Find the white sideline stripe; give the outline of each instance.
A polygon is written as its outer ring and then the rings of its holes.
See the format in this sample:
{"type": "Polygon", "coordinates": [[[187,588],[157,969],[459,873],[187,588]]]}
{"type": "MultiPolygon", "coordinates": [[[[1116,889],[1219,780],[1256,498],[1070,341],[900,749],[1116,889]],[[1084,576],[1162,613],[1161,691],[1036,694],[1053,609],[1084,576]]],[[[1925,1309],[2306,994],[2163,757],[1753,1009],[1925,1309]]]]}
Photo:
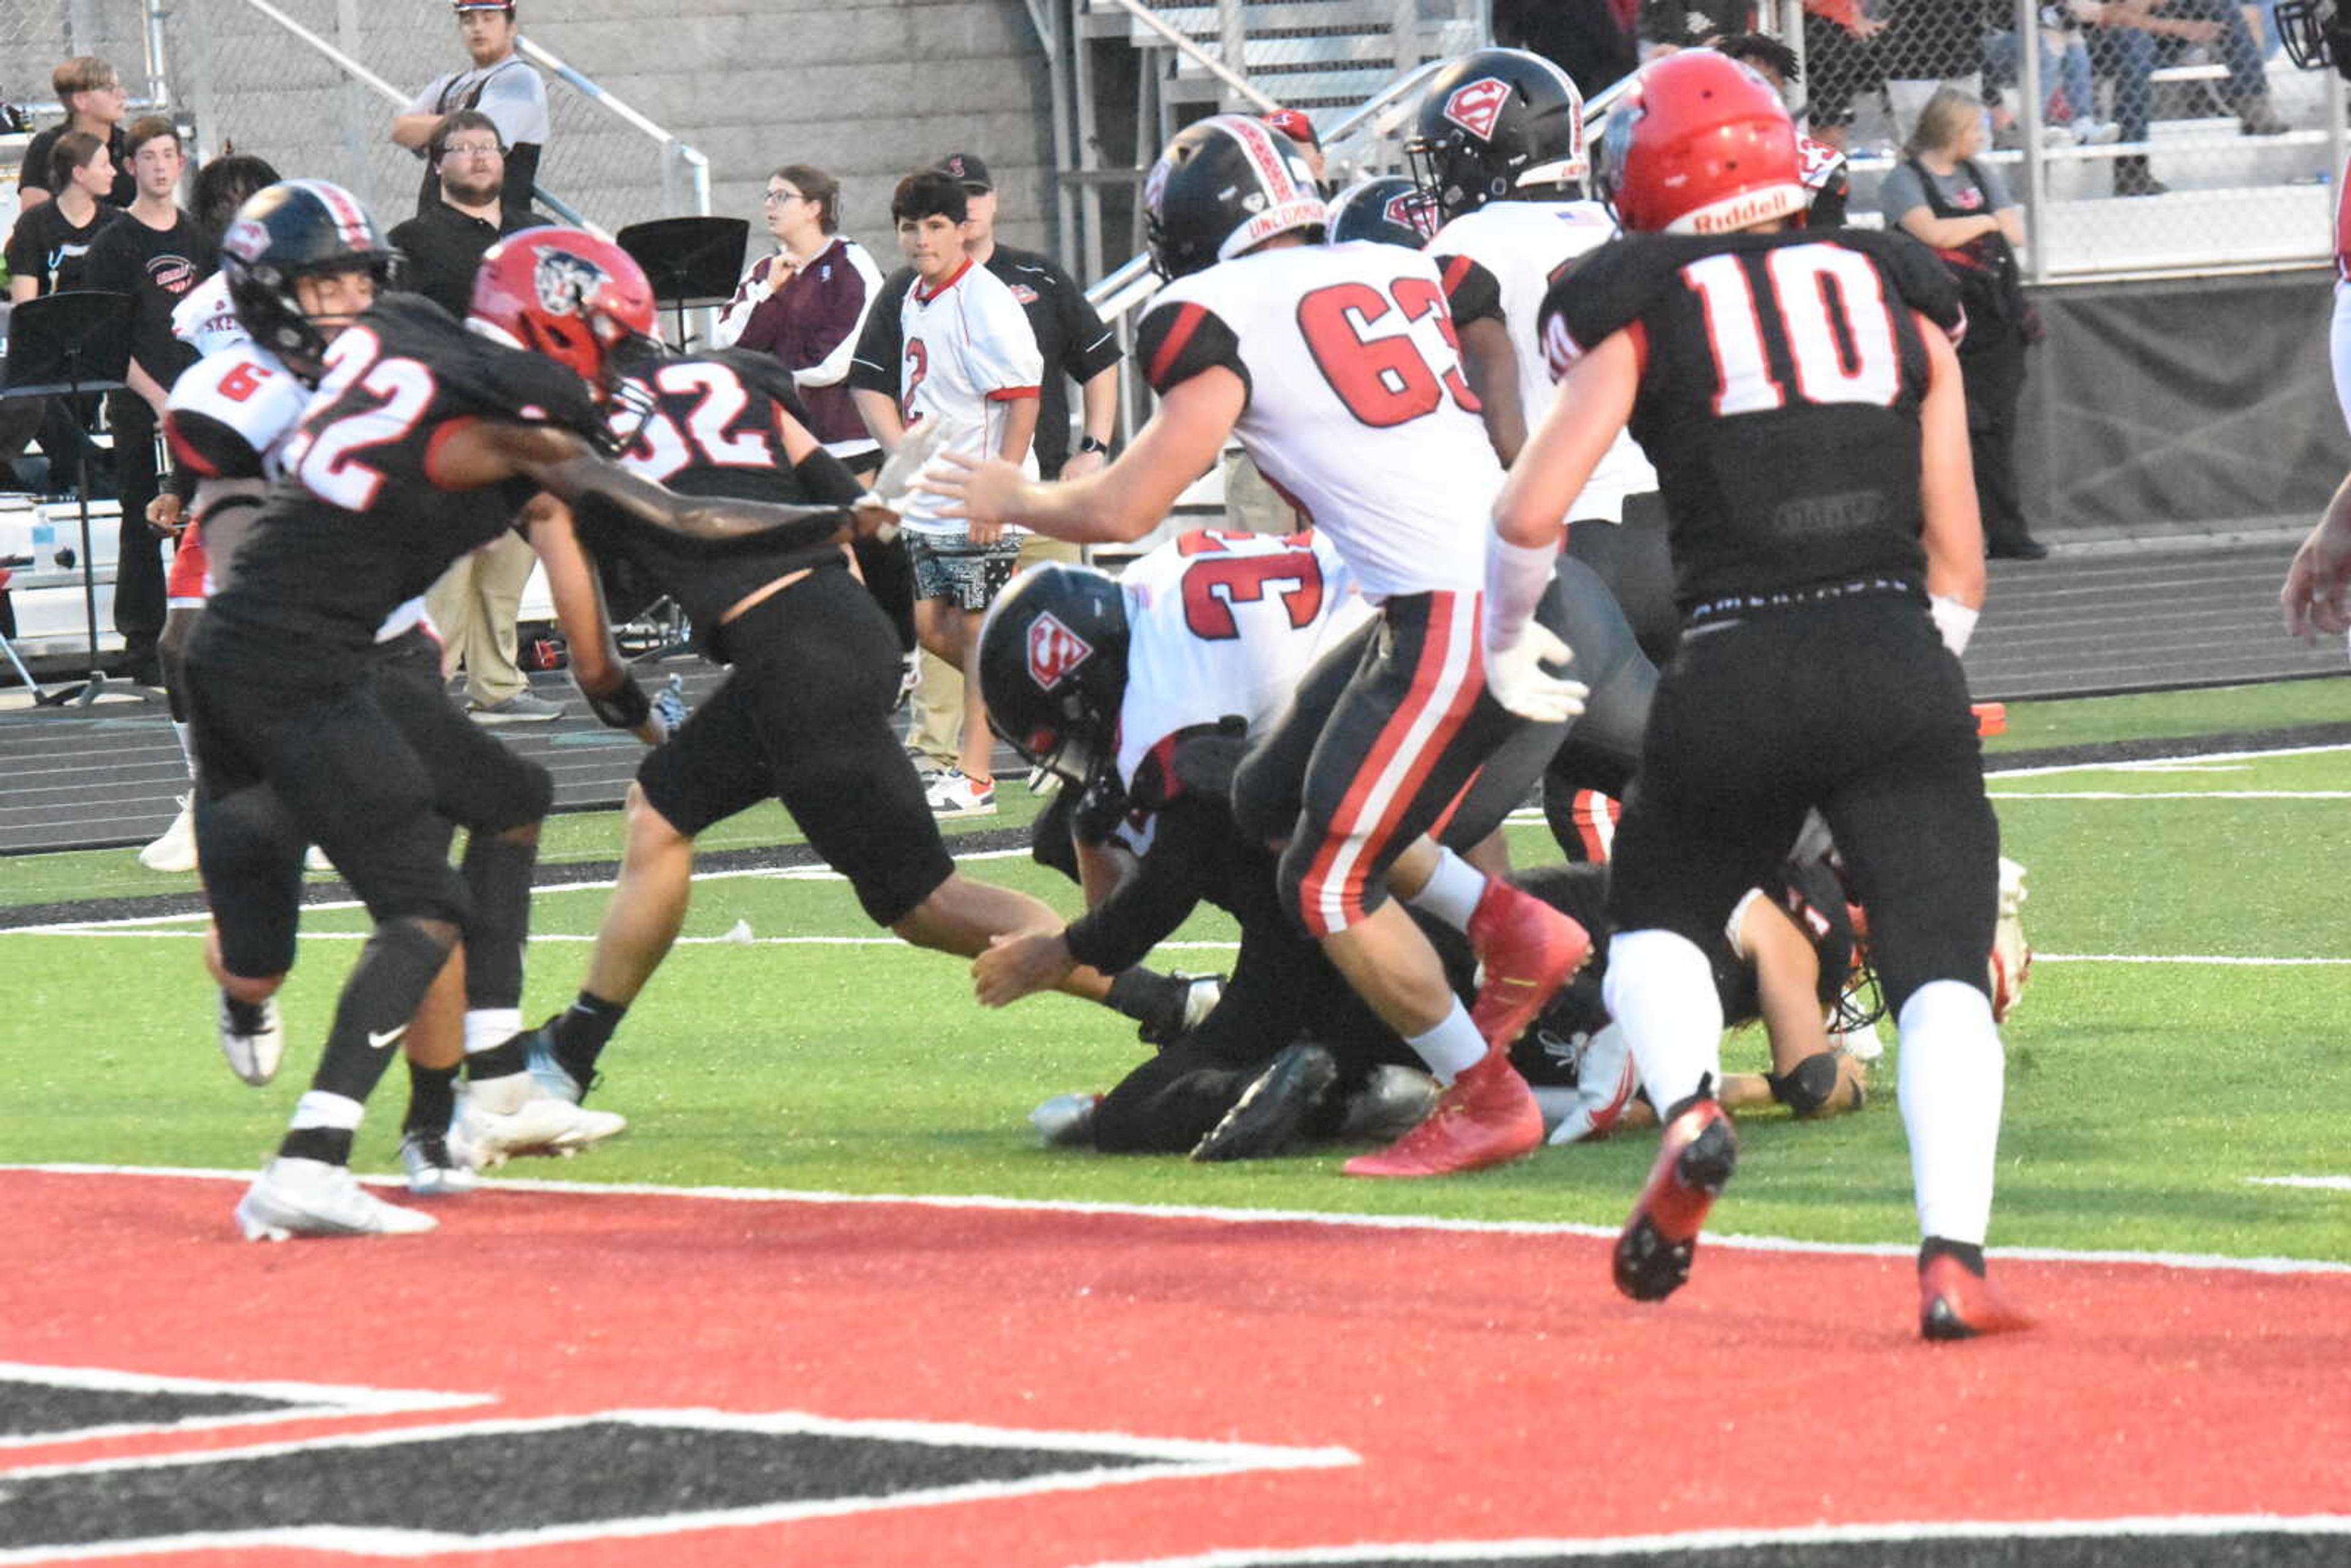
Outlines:
{"type": "Polygon", "coordinates": [[[316,1418],[397,1414],[480,1406],[495,1402],[492,1396],[263,1380],[230,1381],[129,1373],[118,1368],[89,1368],[0,1362],[0,1385],[25,1383],[96,1390],[247,1396],[286,1402],[270,1410],[192,1416],[179,1421],[131,1422],[0,1436],[0,1448],[78,1443],[126,1435],[290,1422],[316,1418]]]}
{"type": "MultiPolygon", "coordinates": [[[[676,937],[674,946],[879,946],[926,952],[895,936],[799,936],[766,937],[722,936],[676,937]]],[[[89,938],[203,938],[208,933],[202,929],[150,928],[110,929],[48,926],[22,928],[0,935],[33,935],[89,938]]],[[[1238,947],[1237,940],[1165,941],[1156,945],[1156,949],[1232,951],[1238,947]]],[[[529,943],[591,944],[598,939],[595,934],[532,932],[529,943]]],[[[372,934],[365,931],[304,932],[302,941],[364,941],[372,934]]],[[[162,918],[179,920],[203,916],[171,916],[162,918]]]]}
{"type": "Polygon", "coordinates": [[[1063,1471],[1037,1477],[755,1507],[691,1510],[559,1526],[475,1533],[439,1532],[393,1527],[295,1526],[0,1551],[0,1564],[245,1547],[306,1548],[354,1554],[409,1557],[656,1535],[1061,1491],[1165,1479],[1190,1479],[1260,1470],[1340,1468],[1360,1464],[1360,1457],[1346,1448],[1299,1448],[1142,1437],[1113,1432],[1085,1433],[893,1420],[839,1420],[799,1412],[739,1413],[704,1409],[624,1409],[560,1416],[408,1427],[225,1449],[19,1469],[5,1472],[8,1483],[48,1476],[169,1470],[298,1454],[557,1430],[601,1423],[839,1437],[961,1448],[1021,1448],[1146,1460],[1144,1464],[1063,1471]]]}
{"type": "MultiPolygon", "coordinates": [[[[1241,1224],[1288,1224],[1366,1229],[1548,1237],[1573,1236],[1614,1239],[1619,1228],[1579,1223],[1468,1219],[1407,1215],[1353,1214],[1305,1210],[1005,1197],[991,1195],[872,1193],[727,1186],[685,1187],[641,1183],[580,1183],[519,1178],[497,1180],[480,1190],[581,1196],[660,1197],[732,1202],[898,1206],[956,1211],[1050,1214],[1241,1224]]],[[[2351,1275],[2351,1263],[2276,1257],[2246,1258],[2208,1254],[2002,1247],[1990,1249],[1991,1258],[2067,1263],[2121,1264],[2267,1275],[2351,1275]]],[[[1913,1258],[1915,1243],[1832,1243],[1773,1237],[1742,1237],[1705,1231],[1708,1245],[1749,1250],[1829,1255],[1913,1258]]],[[[12,1172],[76,1176],[116,1176],[250,1182],[251,1170],[47,1163],[0,1165],[0,1176],[12,1172]]],[[[401,1176],[361,1176],[362,1182],[390,1188],[402,1186],[401,1176]]]]}
{"type": "Polygon", "coordinates": [[[2175,790],[2132,792],[2126,791],[1987,791],[1987,799],[2002,801],[2146,801],[2167,800],[2337,800],[2351,799],[2351,790],[2175,790]]]}
{"type": "Polygon", "coordinates": [[[2038,777],[2084,771],[2158,771],[2196,764],[2207,765],[2248,760],[2351,752],[2351,744],[2337,744],[2197,754],[2123,761],[2098,761],[1990,770],[1984,775],[1987,779],[2038,777]]]}
{"type": "Polygon", "coordinates": [[[2205,955],[2083,955],[2048,954],[2034,952],[2033,964],[2103,964],[2184,965],[2235,967],[2339,967],[2351,965],[2351,958],[2326,956],[2305,957],[2205,955]]]}
{"type": "Polygon", "coordinates": [[[2283,1176],[2245,1178],[2250,1184],[2298,1188],[2351,1192],[2351,1176],[2283,1176]]]}
{"type": "Polygon", "coordinates": [[[1235,1547],[1180,1557],[1099,1561],[1083,1568],[1275,1568],[1279,1565],[1478,1561],[1505,1562],[1541,1557],[1593,1557],[1784,1546],[1915,1542],[1943,1540],[2095,1539],[2115,1536],[2210,1538],[2256,1532],[2319,1536],[2351,1534],[2351,1516],[2280,1516],[2253,1514],[2001,1521],[1926,1521],[1860,1525],[1821,1525],[1772,1530],[1729,1529],[1632,1536],[1382,1543],[1252,1551],[1235,1547]]]}

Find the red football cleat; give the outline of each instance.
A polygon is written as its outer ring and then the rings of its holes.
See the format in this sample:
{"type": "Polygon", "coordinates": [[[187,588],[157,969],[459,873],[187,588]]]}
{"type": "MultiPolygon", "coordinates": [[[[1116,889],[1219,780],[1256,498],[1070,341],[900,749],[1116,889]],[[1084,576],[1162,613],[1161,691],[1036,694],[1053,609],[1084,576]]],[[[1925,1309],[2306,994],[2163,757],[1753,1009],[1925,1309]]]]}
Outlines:
{"type": "Polygon", "coordinates": [[[1618,1240],[1614,1256],[1614,1280],[1620,1292],[1637,1301],[1663,1301],[1687,1281],[1697,1239],[1708,1211],[1737,1167],[1737,1140],[1732,1122],[1715,1099],[1704,1098],[1692,1104],[1667,1125],[1650,1176],[1618,1240]]]}
{"type": "Polygon", "coordinates": [[[1920,1334],[1928,1341],[1956,1341],[2032,1328],[2032,1321],[2009,1303],[1985,1276],[1971,1272],[1959,1259],[1946,1253],[1937,1255],[1921,1265],[1919,1271],[1922,1301],[1920,1334]]]}
{"type": "Polygon", "coordinates": [[[1466,935],[1483,968],[1471,1018],[1489,1048],[1506,1050],[1526,1030],[1551,998],[1579,968],[1591,950],[1590,936],[1579,923],[1509,883],[1491,879],[1472,915],[1466,935]]]}
{"type": "Polygon", "coordinates": [[[1438,1176],[1506,1163],[1529,1154],[1543,1141],[1541,1110],[1503,1051],[1495,1050],[1456,1078],[1424,1120],[1383,1151],[1348,1160],[1343,1169],[1350,1176],[1406,1177],[1438,1176]]]}

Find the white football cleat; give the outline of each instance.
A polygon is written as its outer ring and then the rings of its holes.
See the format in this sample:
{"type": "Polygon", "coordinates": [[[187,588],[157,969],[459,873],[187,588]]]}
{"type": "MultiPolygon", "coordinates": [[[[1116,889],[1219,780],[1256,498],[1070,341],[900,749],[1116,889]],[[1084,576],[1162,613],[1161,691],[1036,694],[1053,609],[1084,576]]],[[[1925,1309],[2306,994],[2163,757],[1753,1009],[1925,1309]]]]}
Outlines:
{"type": "Polygon", "coordinates": [[[220,1048],[233,1072],[243,1082],[256,1087],[270,1083],[282,1060],[284,1039],[278,1009],[273,997],[256,1004],[241,1003],[225,992],[221,993],[218,1020],[220,1048]]]}
{"type": "Polygon", "coordinates": [[[331,873],[337,868],[319,845],[312,844],[306,851],[304,864],[306,871],[316,873],[331,873]]]}
{"type": "Polygon", "coordinates": [[[1578,1062],[1574,1098],[1546,1139],[1553,1145],[1564,1145],[1590,1137],[1603,1137],[1612,1131],[1638,1090],[1638,1076],[1623,1028],[1613,1022],[1592,1034],[1584,1042],[1578,1062]]]}
{"type": "Polygon", "coordinates": [[[360,1186],[347,1167],[317,1160],[280,1156],[272,1160],[235,1205],[236,1222],[246,1239],[282,1241],[297,1236],[323,1237],[421,1233],[437,1228],[437,1221],[432,1216],[383,1202],[360,1186]]]}
{"type": "Polygon", "coordinates": [[[403,1136],[398,1152],[409,1191],[417,1197],[444,1197],[470,1193],[481,1186],[469,1160],[459,1155],[445,1134],[412,1132],[403,1136]]]}
{"type": "Polygon", "coordinates": [[[191,794],[177,797],[179,811],[162,835],[141,850],[138,857],[141,865],[150,870],[168,873],[185,873],[196,870],[197,857],[193,810],[193,798],[191,794]]]}
{"type": "Polygon", "coordinates": [[[586,1109],[552,1094],[526,1072],[465,1086],[454,1133],[474,1150],[476,1169],[491,1169],[514,1157],[525,1155],[569,1156],[626,1131],[627,1120],[617,1113],[586,1109]]]}

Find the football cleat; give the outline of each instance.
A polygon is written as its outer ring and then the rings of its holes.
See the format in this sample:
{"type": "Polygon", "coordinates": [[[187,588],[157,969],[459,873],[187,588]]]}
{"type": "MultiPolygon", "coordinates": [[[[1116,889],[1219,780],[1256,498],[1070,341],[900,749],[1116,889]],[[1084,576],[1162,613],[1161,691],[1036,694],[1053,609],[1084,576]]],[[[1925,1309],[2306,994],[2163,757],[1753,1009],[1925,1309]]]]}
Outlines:
{"type": "Polygon", "coordinates": [[[1541,1145],[1543,1135],[1542,1114],[1530,1090],[1502,1050],[1495,1050],[1461,1073],[1437,1098],[1427,1117],[1385,1149],[1349,1160],[1343,1168],[1351,1176],[1422,1177],[1475,1169],[1519,1159],[1541,1145]]]}
{"type": "Polygon", "coordinates": [[[381,1234],[412,1234],[434,1230],[438,1223],[432,1216],[383,1202],[360,1186],[347,1167],[316,1160],[281,1156],[272,1160],[236,1204],[235,1218],[246,1239],[281,1241],[296,1237],[340,1237],[381,1234]]]}
{"type": "Polygon", "coordinates": [[[1073,1092],[1058,1095],[1040,1103],[1028,1116],[1042,1147],[1080,1147],[1092,1145],[1093,1119],[1102,1096],[1093,1092],[1073,1092]]]}
{"type": "Polygon", "coordinates": [[[480,1185],[470,1161],[457,1155],[445,1133],[413,1132],[404,1134],[398,1152],[409,1192],[420,1197],[445,1197],[473,1192],[480,1185]]]}
{"type": "Polygon", "coordinates": [[[1383,1064],[1373,1068],[1363,1085],[1348,1097],[1339,1136],[1343,1140],[1391,1142],[1410,1131],[1429,1114],[1441,1092],[1441,1086],[1425,1071],[1398,1064],[1383,1064]]]}
{"type": "Polygon", "coordinates": [[[622,1133],[627,1120],[617,1113],[588,1110],[548,1092],[527,1072],[468,1084],[460,1100],[455,1133],[476,1153],[476,1169],[492,1169],[511,1158],[528,1155],[569,1156],[622,1133]]]}
{"type": "Polygon", "coordinates": [[[994,815],[998,811],[993,781],[984,784],[967,776],[957,768],[942,768],[926,789],[926,803],[935,818],[967,819],[994,815]]]}
{"type": "Polygon", "coordinates": [[[1328,1049],[1303,1040],[1284,1049],[1248,1087],[1226,1115],[1193,1146],[1189,1157],[1196,1162],[1211,1163],[1275,1156],[1290,1145],[1303,1123],[1335,1082],[1338,1069],[1328,1049]]]}
{"type": "Polygon", "coordinates": [[[245,1082],[258,1087],[271,1082],[282,1059],[284,1038],[278,1009],[273,997],[257,1003],[242,1003],[223,991],[220,997],[218,1020],[220,1048],[233,1072],[245,1082]]]}
{"type": "Polygon", "coordinates": [[[315,873],[333,873],[336,869],[332,862],[320,846],[312,843],[306,851],[304,863],[306,871],[315,873]]]}
{"type": "Polygon", "coordinates": [[[1663,1301],[1687,1282],[1698,1235],[1708,1211],[1737,1167],[1737,1140],[1733,1124],[1718,1102],[1708,1096],[1697,1101],[1667,1124],[1650,1176],[1614,1249],[1614,1277],[1618,1291],[1637,1301],[1663,1301]]]}
{"type": "Polygon", "coordinates": [[[1922,1262],[1919,1270],[1922,1302],[1920,1333],[1928,1341],[1949,1342],[2023,1330],[2032,1326],[2032,1320],[2008,1303],[1986,1276],[1970,1271],[1959,1258],[1943,1252],[1922,1262]]]}
{"type": "Polygon", "coordinates": [[[1551,1145],[1564,1145],[1588,1138],[1604,1137],[1614,1129],[1639,1089],[1638,1076],[1622,1028],[1613,1023],[1593,1033],[1583,1043],[1578,1061],[1574,1098],[1547,1138],[1551,1145]]]}
{"type": "Polygon", "coordinates": [[[185,873],[196,869],[197,856],[193,810],[193,794],[177,797],[179,810],[163,833],[139,852],[139,862],[149,870],[168,873],[185,873]]]}
{"type": "Polygon", "coordinates": [[[1479,987],[1472,1009],[1472,1020],[1489,1047],[1503,1051],[1522,1034],[1552,997],[1581,966],[1592,948],[1589,935],[1580,924],[1524,891],[1499,879],[1490,880],[1469,921],[1467,935],[1480,965],[1479,987]]]}
{"type": "Polygon", "coordinates": [[[548,1093],[575,1105],[582,1103],[586,1093],[594,1088],[601,1075],[592,1074],[584,1085],[562,1062],[554,1046],[552,1019],[526,1036],[527,1071],[536,1085],[548,1093]]]}

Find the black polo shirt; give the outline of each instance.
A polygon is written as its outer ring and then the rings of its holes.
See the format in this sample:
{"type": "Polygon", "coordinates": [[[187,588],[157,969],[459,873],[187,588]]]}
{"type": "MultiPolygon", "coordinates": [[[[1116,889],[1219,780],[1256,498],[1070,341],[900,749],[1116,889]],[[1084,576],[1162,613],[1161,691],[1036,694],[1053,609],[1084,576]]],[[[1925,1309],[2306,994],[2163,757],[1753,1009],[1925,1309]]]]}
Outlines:
{"type": "Polygon", "coordinates": [[[483,256],[502,235],[536,225],[537,220],[511,212],[502,212],[501,221],[495,225],[466,214],[444,201],[393,228],[388,237],[407,263],[399,287],[425,296],[461,320],[467,315],[475,275],[483,256]]]}
{"type": "MultiPolygon", "coordinates": [[[[40,131],[28,145],[19,172],[19,193],[38,189],[55,196],[51,184],[49,165],[56,142],[68,131],[63,124],[40,131]]],[[[137,197],[136,182],[126,150],[127,133],[120,122],[110,130],[108,148],[115,173],[113,186],[103,201],[115,207],[127,209],[137,197]]]]}

